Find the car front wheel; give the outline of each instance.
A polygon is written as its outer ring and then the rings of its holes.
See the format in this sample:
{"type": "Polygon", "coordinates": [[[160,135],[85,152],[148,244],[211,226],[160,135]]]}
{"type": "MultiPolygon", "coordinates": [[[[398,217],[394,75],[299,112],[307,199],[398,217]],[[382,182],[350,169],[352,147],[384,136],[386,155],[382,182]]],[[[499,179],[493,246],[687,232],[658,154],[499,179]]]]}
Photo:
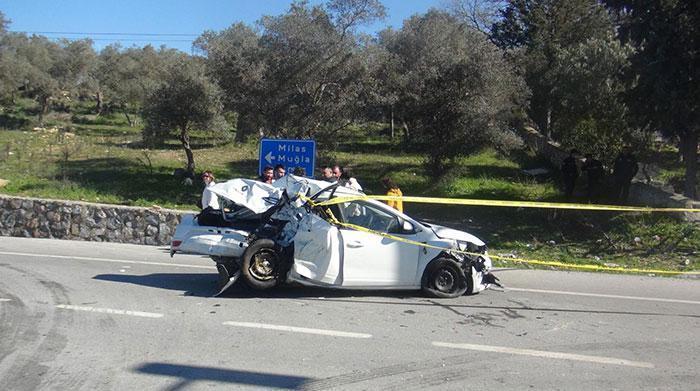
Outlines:
{"type": "Polygon", "coordinates": [[[461,267],[456,261],[449,258],[443,257],[431,262],[426,270],[423,280],[422,287],[424,292],[429,296],[441,298],[454,298],[465,294],[468,289],[468,279],[461,267]]]}
{"type": "Polygon", "coordinates": [[[246,282],[251,288],[261,290],[272,288],[277,285],[280,280],[280,271],[282,268],[282,261],[279,253],[276,249],[275,243],[271,240],[267,239],[259,239],[250,245],[246,250],[243,256],[242,273],[246,282]]]}

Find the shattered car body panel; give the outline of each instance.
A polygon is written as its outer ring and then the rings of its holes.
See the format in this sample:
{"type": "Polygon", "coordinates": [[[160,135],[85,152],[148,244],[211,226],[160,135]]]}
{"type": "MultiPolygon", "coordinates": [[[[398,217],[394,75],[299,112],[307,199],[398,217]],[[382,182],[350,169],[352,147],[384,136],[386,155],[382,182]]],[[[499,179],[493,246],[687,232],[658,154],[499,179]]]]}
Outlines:
{"type": "Polygon", "coordinates": [[[175,239],[171,243],[171,251],[175,250],[183,253],[200,254],[223,257],[241,257],[247,246],[248,231],[229,229],[222,227],[216,227],[202,226],[198,225],[194,215],[188,214],[183,217],[173,237],[180,241],[178,245],[174,247],[175,239]]]}
{"type": "Polygon", "coordinates": [[[265,289],[284,282],[313,286],[355,289],[421,289],[436,297],[453,297],[466,293],[477,293],[487,287],[496,277],[486,278],[492,266],[484,242],[468,233],[436,225],[421,223],[381,202],[368,199],[351,199],[326,206],[319,206],[309,199],[321,201],[344,196],[355,197],[364,195],[354,190],[325,182],[287,175],[271,185],[247,179],[236,179],[211,186],[211,191],[219,196],[224,227],[200,226],[193,215],[186,215],[177,228],[171,244],[171,255],[178,252],[208,255],[217,263],[222,291],[242,275],[247,284],[254,288],[265,289]]]}

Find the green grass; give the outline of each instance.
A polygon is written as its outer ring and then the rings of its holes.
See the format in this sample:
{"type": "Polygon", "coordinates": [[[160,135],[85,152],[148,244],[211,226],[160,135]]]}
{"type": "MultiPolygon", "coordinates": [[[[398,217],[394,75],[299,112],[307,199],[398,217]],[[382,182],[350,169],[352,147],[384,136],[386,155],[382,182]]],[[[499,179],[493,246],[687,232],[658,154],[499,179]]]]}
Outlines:
{"type": "MultiPolygon", "coordinates": [[[[76,114],[56,113],[46,117],[46,124],[51,123],[60,130],[33,130],[36,120],[33,103],[24,101],[16,109],[3,111],[0,120],[9,125],[24,124],[0,131],[0,178],[10,181],[0,192],[17,195],[139,206],[158,206],[193,210],[201,194],[201,183],[186,187],[172,172],[185,166],[185,155],[177,141],[170,141],[160,148],[149,150],[140,147],[140,127],[129,127],[123,114],[116,113],[97,117],[86,102],[76,114]]],[[[511,254],[519,257],[580,263],[609,264],[673,270],[698,270],[700,266],[700,233],[698,227],[660,214],[649,215],[489,207],[417,204],[405,203],[406,212],[415,217],[470,231],[486,241],[494,254],[511,254]],[[690,266],[680,266],[687,258],[690,266]]],[[[523,168],[542,167],[546,163],[526,153],[504,156],[493,150],[487,149],[459,159],[439,177],[433,177],[424,169],[424,155],[405,151],[399,138],[389,139],[383,124],[370,124],[364,127],[354,126],[344,130],[338,142],[319,141],[317,167],[337,163],[351,168],[368,194],[383,194],[380,179],[389,175],[399,184],[405,195],[535,201],[562,201],[555,176],[535,180],[522,172],[523,168]]],[[[201,132],[193,132],[193,142],[197,171],[212,170],[220,181],[237,177],[255,178],[258,164],[258,145],[254,143],[237,144],[217,142],[201,132]]],[[[677,174],[669,160],[667,166],[670,177],[677,174]]],[[[660,161],[671,158],[669,151],[660,161]]]]}

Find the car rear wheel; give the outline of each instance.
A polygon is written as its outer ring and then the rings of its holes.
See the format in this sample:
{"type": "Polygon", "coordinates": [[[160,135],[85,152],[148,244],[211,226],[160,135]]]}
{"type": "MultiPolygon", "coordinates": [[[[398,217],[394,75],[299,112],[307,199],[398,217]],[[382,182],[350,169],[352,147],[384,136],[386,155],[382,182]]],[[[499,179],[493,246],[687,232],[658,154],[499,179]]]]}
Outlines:
{"type": "Polygon", "coordinates": [[[282,265],[282,260],[279,253],[276,249],[274,241],[267,239],[259,239],[250,245],[246,250],[243,256],[242,273],[246,282],[251,288],[261,290],[272,288],[277,285],[280,280],[282,265]]]}
{"type": "Polygon", "coordinates": [[[451,298],[458,297],[465,294],[468,289],[468,279],[461,267],[456,261],[449,258],[444,257],[437,259],[430,264],[426,270],[423,280],[422,287],[424,292],[429,296],[441,298],[451,298]]]}

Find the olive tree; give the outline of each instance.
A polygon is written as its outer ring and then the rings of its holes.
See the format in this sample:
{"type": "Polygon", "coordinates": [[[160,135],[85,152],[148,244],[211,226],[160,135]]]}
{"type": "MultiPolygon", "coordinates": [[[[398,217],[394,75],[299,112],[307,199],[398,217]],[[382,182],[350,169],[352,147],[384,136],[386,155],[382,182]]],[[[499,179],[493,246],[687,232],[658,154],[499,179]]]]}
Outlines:
{"type": "Polygon", "coordinates": [[[186,171],[191,175],[195,174],[195,162],[191,144],[191,130],[196,129],[211,132],[221,130],[224,123],[221,118],[222,107],[220,90],[205,74],[203,64],[197,59],[183,55],[170,64],[156,86],[150,93],[144,103],[143,116],[145,123],[143,134],[144,142],[148,144],[157,143],[174,136],[180,141],[187,157],[186,171]]]}
{"type": "Polygon", "coordinates": [[[670,0],[666,1],[608,0],[607,4],[619,13],[622,37],[634,45],[637,50],[630,58],[631,66],[629,74],[633,84],[627,96],[636,123],[644,129],[661,131],[666,135],[677,139],[685,167],[684,192],[686,196],[697,198],[698,152],[700,133],[700,64],[700,4],[696,1],[670,0]]]}
{"type": "Polygon", "coordinates": [[[382,42],[388,52],[393,53],[392,65],[397,67],[392,73],[397,77],[389,88],[398,96],[396,107],[401,115],[413,129],[413,137],[427,152],[428,167],[438,175],[449,162],[499,138],[504,132],[518,107],[524,104],[525,90],[522,80],[514,74],[498,48],[484,36],[448,13],[433,10],[424,15],[416,15],[405,21],[402,29],[395,34],[384,34],[386,41],[382,42]]]}
{"type": "Polygon", "coordinates": [[[527,110],[529,116],[546,136],[556,139],[562,139],[558,129],[554,125],[562,111],[567,115],[575,114],[558,105],[560,99],[556,94],[562,90],[557,77],[557,65],[569,66],[561,63],[562,58],[561,51],[573,48],[589,40],[604,40],[614,33],[614,26],[611,18],[605,8],[596,0],[509,0],[502,3],[497,21],[491,26],[490,37],[500,47],[506,50],[509,56],[518,66],[520,74],[524,77],[531,92],[531,97],[527,110]]]}
{"type": "Polygon", "coordinates": [[[355,29],[361,24],[370,22],[384,15],[384,9],[377,0],[333,0],[324,5],[311,6],[306,2],[294,2],[287,13],[277,16],[265,16],[258,22],[259,32],[239,23],[221,32],[207,32],[195,43],[206,58],[211,74],[226,93],[227,108],[239,114],[237,138],[255,131],[268,135],[288,137],[310,137],[323,132],[328,134],[349,124],[358,111],[357,101],[362,89],[362,78],[366,71],[355,29]]]}

